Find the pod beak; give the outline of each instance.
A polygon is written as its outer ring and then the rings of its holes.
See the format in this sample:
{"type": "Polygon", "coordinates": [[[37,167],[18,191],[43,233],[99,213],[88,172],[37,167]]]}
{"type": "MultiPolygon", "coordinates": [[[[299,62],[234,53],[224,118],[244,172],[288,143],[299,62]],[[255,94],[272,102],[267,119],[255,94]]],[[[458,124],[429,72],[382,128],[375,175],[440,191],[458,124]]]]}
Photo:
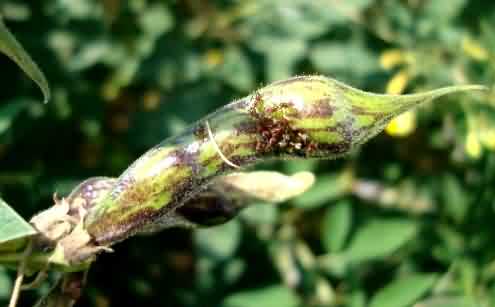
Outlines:
{"type": "Polygon", "coordinates": [[[401,114],[411,109],[420,104],[431,101],[448,94],[472,91],[482,91],[487,90],[487,87],[480,85],[469,85],[449,86],[434,90],[416,94],[396,95],[376,94],[363,91],[353,88],[336,81],[336,85],[341,89],[343,94],[348,100],[353,107],[363,110],[363,112],[372,114],[380,113],[391,118],[401,114]]]}

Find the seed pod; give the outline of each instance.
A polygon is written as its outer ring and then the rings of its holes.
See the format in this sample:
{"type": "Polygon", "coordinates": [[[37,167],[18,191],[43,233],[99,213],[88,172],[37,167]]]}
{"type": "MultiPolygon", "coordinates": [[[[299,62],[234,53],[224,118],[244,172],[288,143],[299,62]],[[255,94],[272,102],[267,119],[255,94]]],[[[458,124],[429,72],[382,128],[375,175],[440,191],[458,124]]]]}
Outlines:
{"type": "Polygon", "coordinates": [[[229,104],[194,124],[180,135],[167,139],[147,152],[130,166],[118,179],[110,191],[99,204],[90,210],[85,221],[86,228],[97,244],[107,246],[144,230],[166,218],[187,201],[202,191],[212,180],[218,176],[263,160],[277,158],[316,158],[333,159],[346,155],[380,132],[391,119],[421,103],[454,92],[484,89],[480,86],[470,85],[444,88],[420,94],[406,95],[378,95],[358,90],[337,81],[321,76],[300,76],[266,86],[249,96],[229,104]]]}
{"type": "MultiPolygon", "coordinates": [[[[217,178],[206,190],[199,193],[162,219],[158,222],[146,225],[141,232],[152,233],[171,227],[204,227],[213,226],[225,223],[233,218],[252,201],[262,201],[272,203],[282,202],[301,194],[311,187],[314,182],[314,175],[309,172],[300,172],[290,176],[274,171],[255,171],[253,172],[239,172],[217,178]]],[[[81,207],[84,211],[90,210],[100,202],[112,189],[118,178],[102,177],[93,177],[80,182],[63,201],[68,205],[67,215],[76,220],[80,220],[81,207]]]]}

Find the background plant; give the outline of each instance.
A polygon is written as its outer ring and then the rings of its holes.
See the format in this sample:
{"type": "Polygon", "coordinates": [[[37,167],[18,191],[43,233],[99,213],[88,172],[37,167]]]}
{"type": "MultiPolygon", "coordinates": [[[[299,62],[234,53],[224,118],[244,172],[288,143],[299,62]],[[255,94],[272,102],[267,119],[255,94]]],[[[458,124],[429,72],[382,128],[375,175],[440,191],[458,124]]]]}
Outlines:
{"type": "MultiPolygon", "coordinates": [[[[493,4],[482,1],[263,1],[44,1],[40,3],[2,1],[0,11],[7,24],[48,76],[53,92],[52,103],[42,106],[36,87],[7,58],[1,58],[2,82],[0,117],[0,186],[2,197],[26,218],[51,204],[52,191],[66,194],[76,183],[95,174],[116,176],[143,151],[231,99],[243,96],[260,84],[302,73],[324,73],[363,89],[389,93],[412,92],[457,83],[493,84],[494,46],[493,4]]],[[[495,129],[493,93],[482,96],[457,96],[400,117],[382,135],[346,161],[278,162],[261,166],[290,173],[304,169],[317,173],[317,184],[307,194],[277,207],[260,205],[249,208],[238,219],[223,226],[200,231],[170,230],[154,236],[132,239],[119,245],[119,253],[103,256],[93,270],[82,306],[246,306],[263,301],[264,306],[318,305],[365,306],[408,306],[422,299],[426,306],[490,306],[494,304],[492,238],[495,129]]],[[[0,271],[0,297],[6,298],[10,292],[11,272],[0,271]]]]}

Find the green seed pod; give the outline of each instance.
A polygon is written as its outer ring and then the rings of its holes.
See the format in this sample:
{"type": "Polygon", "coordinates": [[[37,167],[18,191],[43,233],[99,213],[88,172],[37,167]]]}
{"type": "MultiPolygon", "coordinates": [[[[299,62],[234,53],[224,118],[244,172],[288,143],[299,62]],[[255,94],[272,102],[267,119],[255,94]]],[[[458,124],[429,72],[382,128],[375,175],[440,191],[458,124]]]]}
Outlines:
{"type": "MultiPolygon", "coordinates": [[[[152,233],[164,228],[179,227],[213,226],[224,223],[236,216],[239,211],[244,207],[241,205],[242,197],[236,194],[230,193],[228,195],[216,189],[209,188],[188,201],[181,206],[165,220],[161,220],[159,224],[150,224],[143,228],[141,232],[152,233]]],[[[117,182],[117,178],[103,177],[93,177],[84,181],[74,188],[65,200],[70,206],[68,215],[72,217],[79,218],[80,209],[89,210],[100,202],[107,194],[111,192],[113,185],[117,182]]]]}
{"type": "Polygon", "coordinates": [[[316,158],[333,159],[346,155],[380,132],[392,118],[423,102],[454,92],[484,89],[480,86],[472,85],[449,87],[414,95],[380,95],[364,92],[323,76],[300,76],[266,86],[253,94],[229,104],[194,124],[180,135],[168,139],[147,152],[130,166],[118,179],[110,191],[97,206],[91,208],[85,220],[85,227],[96,244],[107,246],[147,229],[167,218],[187,201],[196,196],[216,177],[263,160],[277,158],[316,158]]]}
{"type": "MultiPolygon", "coordinates": [[[[199,193],[162,219],[157,223],[148,224],[141,232],[152,233],[169,227],[207,227],[222,224],[233,218],[253,200],[274,203],[279,203],[301,194],[311,187],[314,182],[314,175],[309,172],[300,172],[290,176],[272,171],[256,171],[254,172],[239,172],[217,178],[206,190],[199,193]]],[[[81,217],[80,213],[90,210],[100,202],[112,189],[118,178],[102,177],[92,177],[82,182],[72,190],[64,200],[69,206],[67,215],[79,221],[81,217]]]]}

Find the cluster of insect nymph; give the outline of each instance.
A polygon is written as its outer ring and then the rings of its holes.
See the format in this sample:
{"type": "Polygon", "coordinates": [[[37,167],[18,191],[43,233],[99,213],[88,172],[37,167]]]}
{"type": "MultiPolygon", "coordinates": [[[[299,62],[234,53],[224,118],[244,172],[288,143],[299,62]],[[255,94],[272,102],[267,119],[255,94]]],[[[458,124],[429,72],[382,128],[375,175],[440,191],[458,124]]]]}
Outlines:
{"type": "Polygon", "coordinates": [[[290,123],[290,117],[294,115],[295,111],[292,103],[287,102],[278,104],[275,106],[266,106],[261,94],[259,91],[254,94],[254,100],[249,111],[250,116],[254,118],[256,123],[255,127],[257,135],[261,136],[257,139],[256,146],[256,152],[261,153],[266,153],[271,152],[276,154],[280,151],[288,152],[292,154],[304,156],[318,149],[318,144],[310,140],[307,134],[301,130],[294,128],[290,123]]]}

